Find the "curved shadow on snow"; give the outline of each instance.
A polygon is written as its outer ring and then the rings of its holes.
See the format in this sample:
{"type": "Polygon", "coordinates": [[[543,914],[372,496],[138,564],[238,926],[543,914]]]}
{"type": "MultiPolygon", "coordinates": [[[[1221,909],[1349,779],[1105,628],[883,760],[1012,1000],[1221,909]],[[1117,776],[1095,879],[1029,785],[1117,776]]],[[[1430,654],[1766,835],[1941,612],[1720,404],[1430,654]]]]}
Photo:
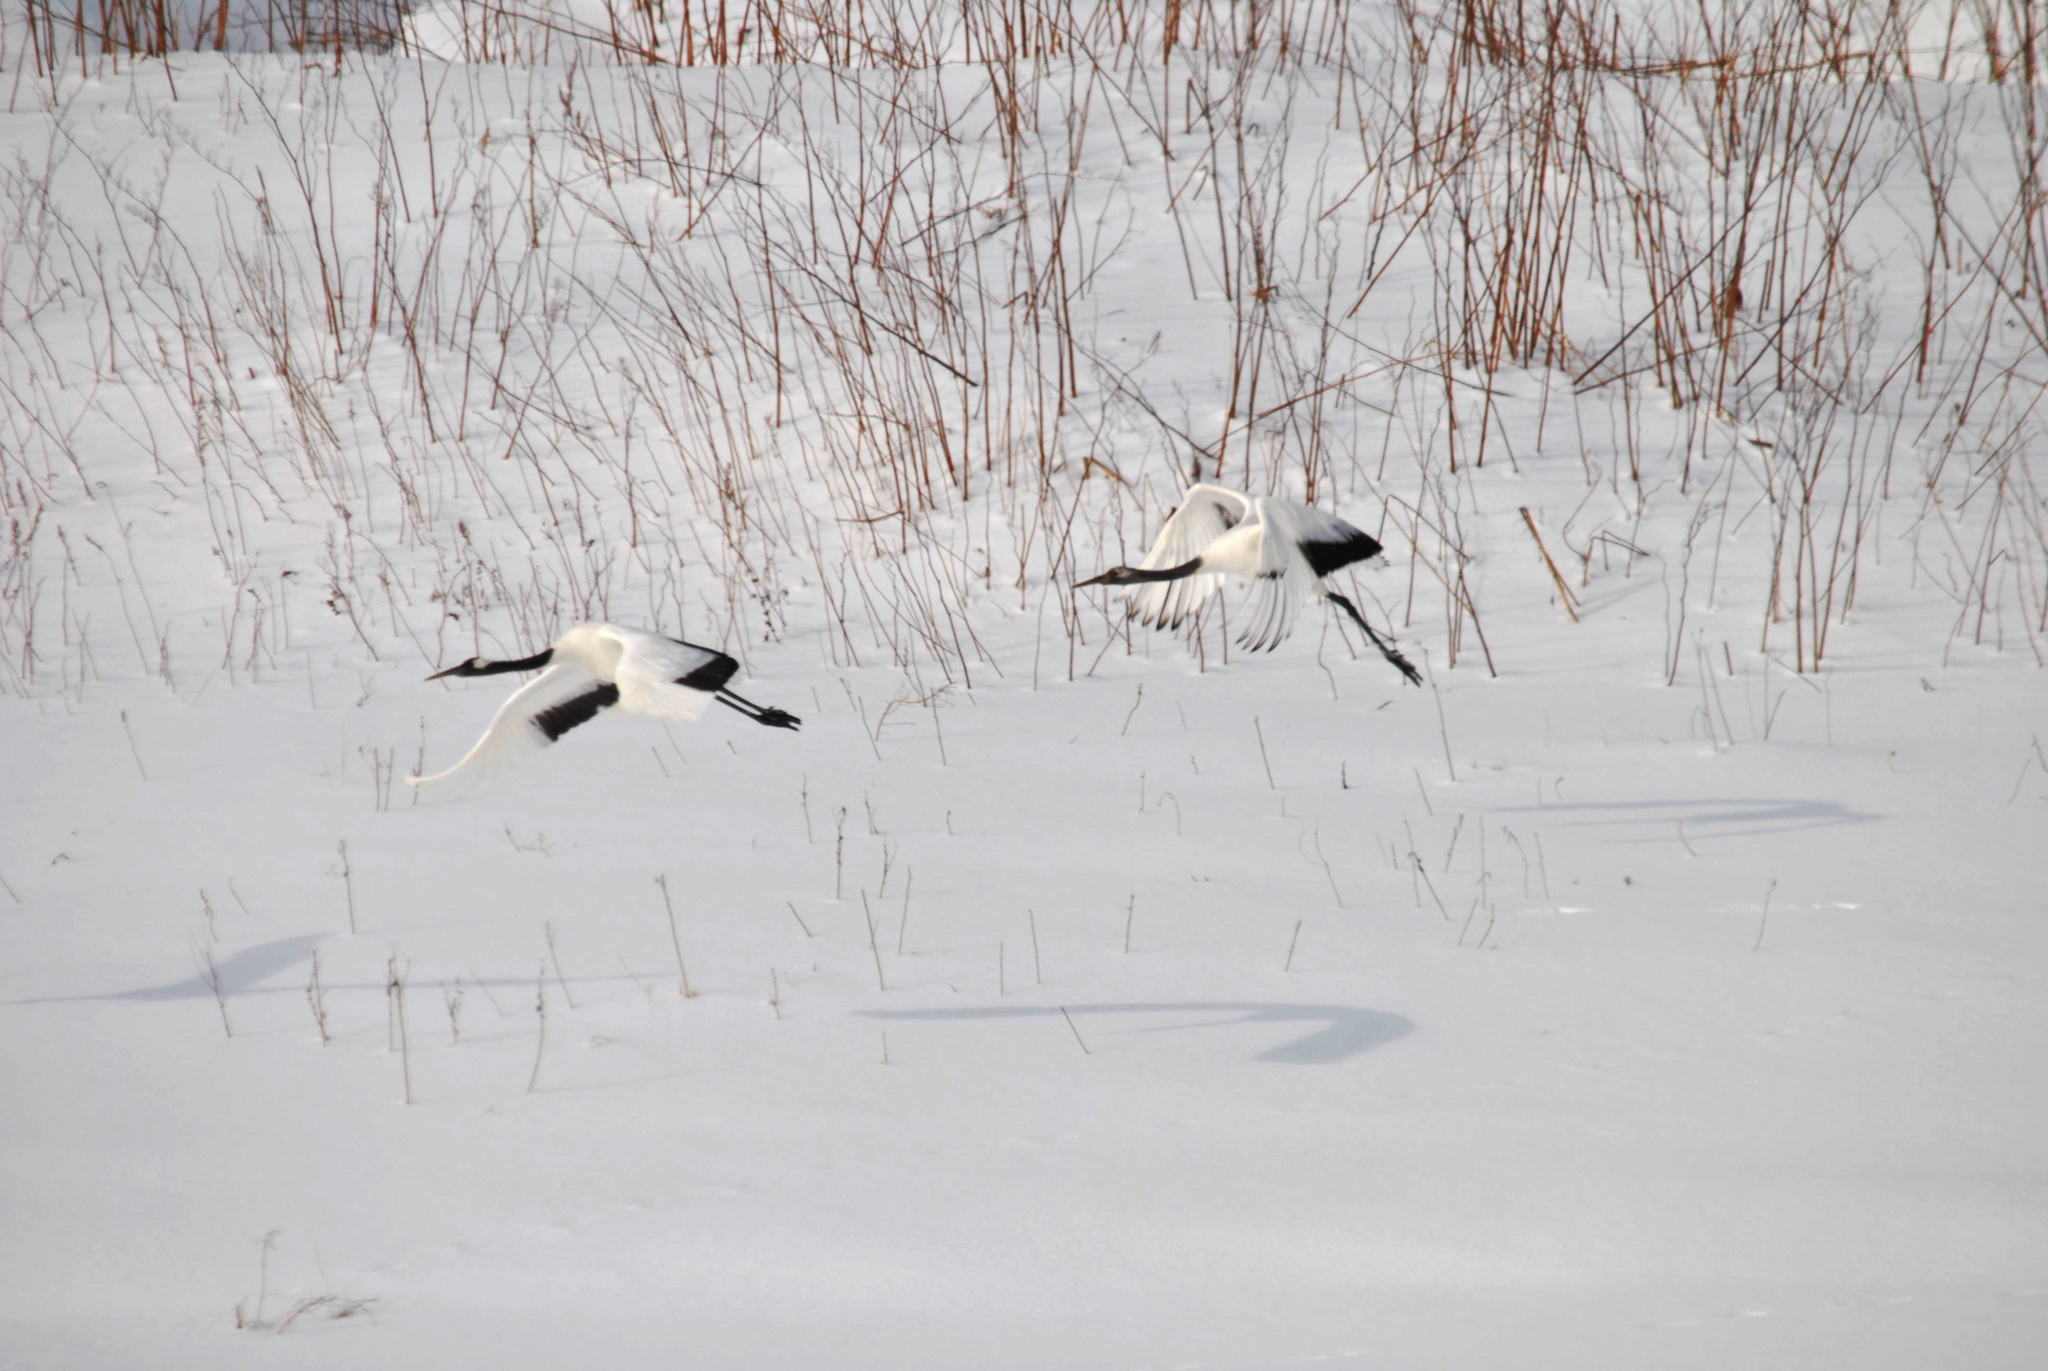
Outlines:
{"type": "MultiPolygon", "coordinates": [[[[300,979],[309,971],[308,960],[317,948],[341,935],[317,934],[295,936],[251,946],[216,959],[213,964],[223,999],[247,995],[304,994],[305,980],[282,984],[264,984],[279,972],[295,968],[300,979]]],[[[213,998],[215,991],[201,968],[202,953],[195,946],[193,975],[177,981],[108,993],[34,997],[0,1002],[9,1006],[112,1001],[170,1001],[213,998]]],[[[457,981],[493,989],[532,990],[533,976],[477,976],[472,974],[457,977],[457,981]]],[[[382,994],[387,988],[384,980],[328,980],[323,975],[322,986],[326,992],[372,991],[382,994]]],[[[622,975],[580,975],[567,978],[572,986],[630,982],[644,988],[643,979],[629,971],[622,975]]],[[[651,973],[656,980],[665,973],[658,971],[651,973]]]]}
{"type": "Polygon", "coordinates": [[[1556,815],[1579,813],[1586,817],[1562,819],[1561,826],[1590,826],[1606,824],[1662,824],[1675,821],[1694,825],[1693,835],[1709,837],[1755,836],[1877,821],[1888,816],[1865,812],[1830,800],[1779,798],[1713,798],[1594,802],[1565,802],[1495,807],[1486,811],[1493,814],[1556,815]]]}
{"type": "Polygon", "coordinates": [[[1349,1006],[1244,1002],[1165,1002],[1161,1003],[1070,1004],[1063,1006],[992,1006],[979,1008],[857,1011],[866,1017],[905,1020],[960,1020],[1071,1015],[1178,1013],[1229,1014],[1230,1018],[1199,1023],[1161,1026],[1165,1029],[1212,1027],[1251,1023],[1318,1024],[1318,1030],[1253,1055],[1251,1061],[1324,1065],[1342,1062],[1411,1033],[1416,1025],[1403,1016],[1349,1006]]]}
{"type": "MultiPolygon", "coordinates": [[[[301,935],[255,945],[233,953],[215,962],[214,967],[222,997],[230,997],[255,988],[263,981],[289,967],[304,965],[311,953],[324,939],[317,935],[301,935]]],[[[214,997],[214,990],[204,975],[197,971],[190,977],[180,981],[119,992],[96,998],[151,1001],[214,997]]]]}

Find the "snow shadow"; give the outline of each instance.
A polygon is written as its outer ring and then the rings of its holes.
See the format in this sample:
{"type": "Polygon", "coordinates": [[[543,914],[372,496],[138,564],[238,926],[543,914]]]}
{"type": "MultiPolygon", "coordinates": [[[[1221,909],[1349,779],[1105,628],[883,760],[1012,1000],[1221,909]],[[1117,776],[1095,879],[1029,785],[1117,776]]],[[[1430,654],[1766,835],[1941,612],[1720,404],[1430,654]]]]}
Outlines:
{"type": "Polygon", "coordinates": [[[1224,1014],[1232,1017],[1190,1024],[1163,1025],[1158,1031],[1263,1023],[1320,1025],[1316,1030],[1251,1056],[1254,1062],[1325,1065],[1342,1062],[1409,1034],[1416,1025],[1404,1016],[1348,1006],[1243,1002],[1163,1002],[1149,1003],[1070,1004],[1063,1006],[990,1006],[981,1008],[859,1011],[864,1017],[904,1020],[970,1020],[1015,1017],[1056,1017],[1064,1013],[1078,1018],[1106,1014],[1224,1014]]]}
{"type": "Polygon", "coordinates": [[[1562,827],[1620,824],[1658,825],[1658,837],[1630,841],[1668,841],[1665,826],[1675,822],[1686,825],[1690,836],[1719,837],[1758,836],[1877,821],[1888,816],[1858,810],[1830,800],[1782,798],[1706,798],[1519,805],[1490,808],[1487,813],[1560,816],[1576,814],[1583,817],[1552,819],[1562,827]]]}
{"type": "MultiPolygon", "coordinates": [[[[260,944],[237,951],[213,963],[221,995],[228,998],[255,988],[263,981],[289,967],[304,966],[312,952],[324,939],[318,935],[302,935],[260,944]]],[[[150,1001],[213,997],[215,992],[204,975],[196,971],[191,978],[161,985],[118,992],[99,998],[150,1001]]]]}

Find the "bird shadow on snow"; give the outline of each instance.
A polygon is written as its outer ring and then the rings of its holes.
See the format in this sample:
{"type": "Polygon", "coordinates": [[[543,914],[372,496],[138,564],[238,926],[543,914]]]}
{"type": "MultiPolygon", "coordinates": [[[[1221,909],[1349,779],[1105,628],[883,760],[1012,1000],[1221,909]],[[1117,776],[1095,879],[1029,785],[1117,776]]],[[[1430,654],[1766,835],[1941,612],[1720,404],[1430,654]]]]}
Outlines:
{"type": "MultiPolygon", "coordinates": [[[[1330,1065],[1345,1061],[1410,1034],[1416,1025],[1401,1015],[1341,1005],[1211,1001],[1073,1004],[1064,1006],[991,1006],[975,1008],[858,1011],[866,1018],[937,1021],[1060,1016],[1191,1014],[1206,1016],[1199,1022],[1158,1025],[1149,1031],[1177,1031],[1251,1024],[1316,1025],[1315,1030],[1254,1054],[1249,1060],[1268,1063],[1330,1065]]],[[[302,966],[324,937],[310,934],[275,940],[240,950],[213,964],[222,998],[248,993],[269,993],[281,988],[261,984],[285,969],[302,966]]],[[[169,1001],[215,997],[215,988],[197,970],[190,978],[101,995],[55,997],[64,1000],[169,1001]]],[[[48,999],[13,1003],[49,1003],[48,999]]]]}
{"type": "MultiPolygon", "coordinates": [[[[304,993],[304,982],[278,985],[264,984],[279,973],[293,968],[303,976],[313,952],[336,935],[316,934],[284,938],[241,949],[212,964],[223,1000],[246,996],[304,993]]],[[[10,1005],[113,1001],[168,1001],[215,998],[215,988],[198,968],[199,954],[194,952],[195,972],[187,978],[161,984],[105,993],[39,997],[1,1002],[10,1005]]],[[[532,989],[532,976],[479,977],[472,974],[462,979],[487,989],[532,989]]],[[[385,991],[385,980],[322,980],[324,991],[385,991]]],[[[640,985],[640,978],[628,974],[571,976],[570,984],[577,987],[630,980],[640,985]]]]}
{"type": "Polygon", "coordinates": [[[1566,802],[1494,807],[1488,813],[1563,816],[1577,814],[1555,820],[1562,826],[1575,827],[1619,824],[1659,825],[1658,835],[1624,839],[1637,842],[1668,841],[1663,825],[1675,822],[1692,825],[1695,837],[1749,837],[1879,821],[1889,816],[1857,810],[1830,800],[1781,798],[1709,798],[1572,803],[1566,802]]]}
{"type": "MultiPolygon", "coordinates": [[[[291,966],[303,966],[313,950],[325,939],[320,935],[301,935],[263,943],[236,952],[213,964],[221,997],[228,998],[260,989],[260,983],[291,966]]],[[[193,975],[183,980],[100,995],[78,995],[9,1002],[17,1005],[92,1000],[159,1001],[213,998],[216,992],[204,974],[196,970],[193,975]]]]}
{"type": "Polygon", "coordinates": [[[1163,1002],[1145,1003],[1075,1004],[1049,1007],[1015,1006],[945,1009],[858,1011],[866,1018],[931,1021],[1114,1014],[1226,1014],[1232,1017],[1198,1023],[1165,1025],[1151,1031],[1162,1031],[1262,1023],[1321,1025],[1314,1031],[1251,1056],[1254,1062],[1321,1065],[1340,1063],[1409,1034],[1416,1025],[1404,1016],[1347,1006],[1245,1002],[1163,1002]]]}

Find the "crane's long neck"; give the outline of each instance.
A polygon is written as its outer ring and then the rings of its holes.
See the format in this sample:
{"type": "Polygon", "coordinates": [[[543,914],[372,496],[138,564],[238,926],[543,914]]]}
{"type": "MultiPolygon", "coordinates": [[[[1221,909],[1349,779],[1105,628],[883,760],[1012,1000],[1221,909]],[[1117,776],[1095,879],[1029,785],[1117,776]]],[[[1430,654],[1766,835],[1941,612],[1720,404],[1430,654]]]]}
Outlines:
{"type": "Polygon", "coordinates": [[[1195,574],[1202,566],[1203,558],[1199,556],[1176,566],[1155,569],[1123,568],[1116,574],[1116,584],[1129,584],[1170,581],[1184,578],[1195,574]]]}
{"type": "Polygon", "coordinates": [[[551,648],[529,657],[508,661],[495,661],[476,664],[461,674],[477,676],[538,670],[547,666],[554,654],[551,648]]]}

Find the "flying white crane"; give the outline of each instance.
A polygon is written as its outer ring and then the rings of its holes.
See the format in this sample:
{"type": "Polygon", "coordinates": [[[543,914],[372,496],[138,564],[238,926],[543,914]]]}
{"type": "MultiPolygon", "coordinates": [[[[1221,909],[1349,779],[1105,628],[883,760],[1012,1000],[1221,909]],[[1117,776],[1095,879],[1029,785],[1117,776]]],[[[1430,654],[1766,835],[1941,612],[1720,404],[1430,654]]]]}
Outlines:
{"type": "Polygon", "coordinates": [[[1316,508],[1284,500],[1252,496],[1201,483],[1189,489],[1180,507],[1168,518],[1139,568],[1121,566],[1078,584],[1141,587],[1125,591],[1129,614],[1152,626],[1178,629],[1232,573],[1252,581],[1249,619],[1238,640],[1250,650],[1271,649],[1291,630],[1298,603],[1317,594],[1343,609],[1410,683],[1422,684],[1414,666],[1367,622],[1351,600],[1328,586],[1324,578],[1345,566],[1380,555],[1381,544],[1357,527],[1316,508]]]}
{"type": "Polygon", "coordinates": [[[548,650],[517,660],[471,659],[425,678],[482,676],[546,669],[506,700],[477,744],[454,766],[434,776],[403,778],[416,787],[493,773],[549,746],[566,732],[610,708],[670,721],[686,722],[700,719],[713,699],[768,727],[797,729],[801,720],[780,708],[759,706],[724,688],[738,669],[738,661],[722,652],[641,630],[604,623],[584,623],[567,630],[548,650]]]}

